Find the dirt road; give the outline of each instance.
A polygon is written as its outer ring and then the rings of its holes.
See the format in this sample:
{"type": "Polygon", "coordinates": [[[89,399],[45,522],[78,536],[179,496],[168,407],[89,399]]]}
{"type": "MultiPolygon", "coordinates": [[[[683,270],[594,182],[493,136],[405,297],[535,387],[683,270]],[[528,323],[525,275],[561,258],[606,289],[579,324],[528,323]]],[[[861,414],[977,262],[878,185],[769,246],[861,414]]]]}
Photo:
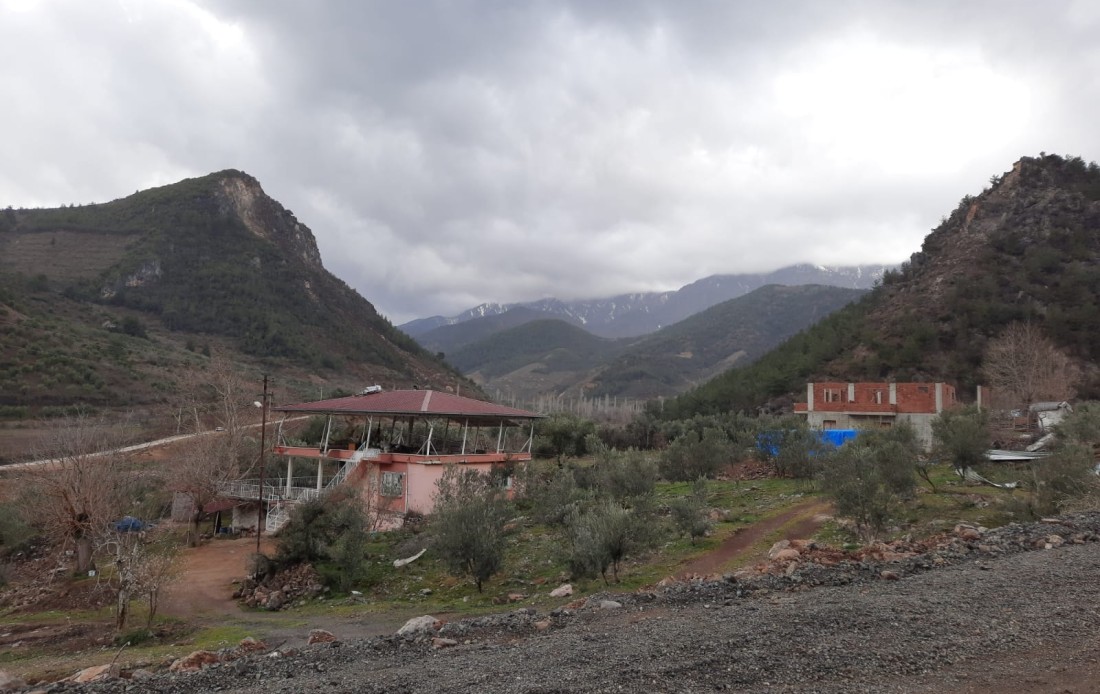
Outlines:
{"type": "MultiPolygon", "coordinates": [[[[162,614],[187,620],[212,616],[241,615],[242,611],[231,595],[235,588],[232,582],[244,578],[248,572],[250,558],[256,551],[256,538],[239,538],[230,540],[215,540],[196,547],[184,549],[180,558],[183,579],[170,588],[161,607],[162,614]]],[[[262,549],[266,552],[273,551],[273,543],[265,538],[262,542],[262,549]]]]}
{"type": "Polygon", "coordinates": [[[811,500],[796,505],[779,514],[734,533],[713,551],[686,564],[677,576],[681,578],[687,578],[720,574],[733,563],[747,559],[752,560],[758,558],[747,555],[755,550],[763,556],[767,549],[757,547],[758,543],[775,534],[774,541],[800,539],[809,539],[828,518],[831,508],[828,503],[815,500],[811,500]]]}

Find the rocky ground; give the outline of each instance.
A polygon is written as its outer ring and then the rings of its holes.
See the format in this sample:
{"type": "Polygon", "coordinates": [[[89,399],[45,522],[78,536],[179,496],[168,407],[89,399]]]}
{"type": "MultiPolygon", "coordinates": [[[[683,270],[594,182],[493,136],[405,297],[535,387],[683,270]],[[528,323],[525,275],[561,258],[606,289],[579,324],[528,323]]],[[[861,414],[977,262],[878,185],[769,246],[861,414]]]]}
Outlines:
{"type": "Polygon", "coordinates": [[[130,672],[92,684],[55,683],[41,688],[48,691],[139,692],[402,692],[437,691],[516,692],[704,691],[931,692],[1089,692],[1100,686],[1100,512],[987,531],[963,526],[936,542],[901,543],[850,554],[803,545],[776,548],[764,572],[674,584],[649,592],[599,595],[543,615],[530,609],[444,624],[428,619],[414,633],[359,641],[328,641],[283,653],[253,642],[229,652],[197,655],[194,673],[189,663],[176,663],[175,672],[130,672]]]}

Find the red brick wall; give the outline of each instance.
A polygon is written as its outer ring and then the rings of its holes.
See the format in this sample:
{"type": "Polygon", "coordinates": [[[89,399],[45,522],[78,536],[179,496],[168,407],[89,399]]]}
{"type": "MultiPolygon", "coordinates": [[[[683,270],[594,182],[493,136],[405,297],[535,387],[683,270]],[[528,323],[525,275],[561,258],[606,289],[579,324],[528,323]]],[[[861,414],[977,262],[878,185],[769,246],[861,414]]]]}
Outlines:
{"type": "MultiPolygon", "coordinates": [[[[814,400],[814,410],[821,412],[859,412],[936,413],[936,383],[899,383],[893,384],[896,390],[896,406],[890,404],[890,396],[891,384],[884,382],[866,382],[854,384],[854,398],[849,398],[849,384],[844,382],[822,382],[813,384],[814,400]],[[830,392],[834,394],[833,400],[829,401],[827,397],[830,392]],[[876,399],[876,392],[881,394],[876,399]],[[838,400],[834,395],[839,394],[838,400]]],[[[942,384],[943,397],[942,406],[946,409],[956,403],[954,386],[942,384]]],[[[796,409],[805,412],[804,406],[796,409]]]]}

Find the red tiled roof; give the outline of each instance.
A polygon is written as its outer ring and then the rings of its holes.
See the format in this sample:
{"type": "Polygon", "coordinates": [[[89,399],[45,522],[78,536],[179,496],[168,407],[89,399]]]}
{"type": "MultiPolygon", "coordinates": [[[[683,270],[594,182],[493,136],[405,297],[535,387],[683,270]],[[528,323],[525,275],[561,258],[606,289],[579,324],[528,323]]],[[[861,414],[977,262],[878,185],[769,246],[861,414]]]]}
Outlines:
{"type": "Polygon", "coordinates": [[[535,419],[544,416],[534,412],[478,400],[440,391],[426,390],[397,390],[377,392],[306,403],[273,407],[276,412],[351,415],[358,414],[432,416],[443,416],[459,418],[510,419],[535,419]]]}

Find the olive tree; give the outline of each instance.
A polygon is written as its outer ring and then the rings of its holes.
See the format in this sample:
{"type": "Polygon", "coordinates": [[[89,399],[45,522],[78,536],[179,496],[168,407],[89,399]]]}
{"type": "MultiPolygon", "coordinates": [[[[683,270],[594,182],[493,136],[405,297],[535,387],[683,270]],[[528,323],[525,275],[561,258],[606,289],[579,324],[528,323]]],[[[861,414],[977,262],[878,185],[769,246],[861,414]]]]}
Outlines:
{"type": "Polygon", "coordinates": [[[661,476],[670,481],[690,481],[701,477],[712,478],[733,461],[734,447],[725,432],[717,428],[707,428],[701,436],[696,430],[688,431],[674,441],[662,454],[659,465],[661,476]]]}
{"type": "Polygon", "coordinates": [[[959,473],[982,462],[989,443],[988,418],[987,413],[973,406],[951,408],[943,411],[932,421],[933,445],[933,457],[950,462],[959,473]]]}
{"type": "Polygon", "coordinates": [[[712,524],[707,514],[707,482],[706,478],[701,477],[693,483],[692,489],[689,495],[675,499],[670,503],[669,507],[674,525],[680,534],[689,536],[693,545],[697,537],[703,537],[710,531],[712,524]]]}
{"type": "Polygon", "coordinates": [[[585,510],[575,510],[569,522],[569,537],[570,545],[568,561],[572,572],[577,576],[601,576],[607,585],[608,581],[607,571],[611,570],[615,581],[618,582],[621,564],[626,557],[647,546],[652,535],[650,519],[637,509],[626,509],[613,500],[605,500],[585,510]]]}
{"type": "Polygon", "coordinates": [[[430,519],[431,544],[453,575],[471,575],[480,593],[485,581],[500,570],[503,562],[505,534],[504,529],[508,516],[508,506],[501,488],[495,485],[490,475],[457,466],[449,466],[437,484],[434,509],[430,519]]]}
{"type": "Polygon", "coordinates": [[[838,515],[850,518],[854,521],[860,534],[871,537],[881,532],[899,504],[905,499],[912,497],[915,487],[919,448],[914,430],[910,426],[901,425],[887,430],[873,430],[864,432],[825,459],[818,476],[822,491],[833,500],[838,515]]]}

